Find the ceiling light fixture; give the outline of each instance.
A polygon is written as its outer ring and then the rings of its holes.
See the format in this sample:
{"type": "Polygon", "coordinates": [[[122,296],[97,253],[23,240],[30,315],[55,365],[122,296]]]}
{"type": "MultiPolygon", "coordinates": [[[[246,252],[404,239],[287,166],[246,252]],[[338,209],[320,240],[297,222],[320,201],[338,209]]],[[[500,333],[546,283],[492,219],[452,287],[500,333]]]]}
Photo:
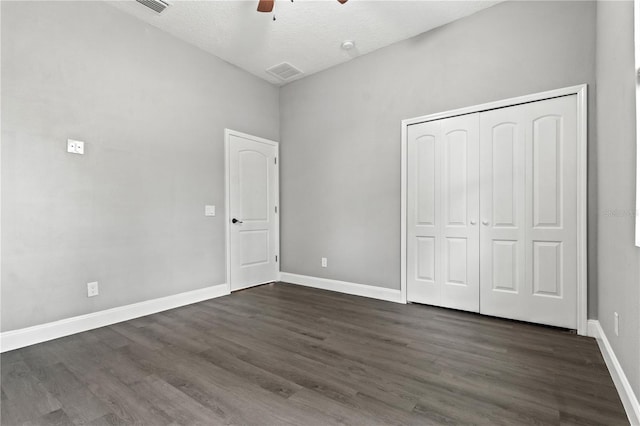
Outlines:
{"type": "Polygon", "coordinates": [[[344,50],[350,50],[354,48],[355,46],[355,41],[349,40],[345,40],[347,41],[342,42],[341,47],[344,50]]]}

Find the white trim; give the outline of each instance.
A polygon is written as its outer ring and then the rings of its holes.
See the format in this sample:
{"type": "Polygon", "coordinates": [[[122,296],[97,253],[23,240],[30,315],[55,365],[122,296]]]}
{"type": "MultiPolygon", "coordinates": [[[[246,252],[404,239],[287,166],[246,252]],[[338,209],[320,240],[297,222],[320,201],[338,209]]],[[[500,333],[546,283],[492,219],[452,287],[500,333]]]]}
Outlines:
{"type": "Polygon", "coordinates": [[[636,69],[635,80],[636,128],[636,197],[635,232],[635,245],[640,247],[640,0],[634,0],[634,47],[635,71],[636,69]]]}
{"type": "Polygon", "coordinates": [[[622,402],[631,425],[640,425],[640,404],[610,344],[598,320],[588,320],[588,335],[596,339],[599,347],[622,402]]]}
{"type": "Polygon", "coordinates": [[[230,192],[229,188],[230,182],[229,172],[230,174],[229,163],[229,141],[232,131],[229,129],[225,129],[224,134],[224,159],[225,173],[224,177],[225,181],[225,185],[224,189],[225,193],[225,246],[226,282],[229,287],[229,293],[231,290],[231,276],[230,241],[230,204],[230,192]]]}
{"type": "Polygon", "coordinates": [[[578,256],[577,275],[578,279],[577,288],[577,333],[585,336],[587,332],[587,199],[587,84],[574,86],[482,104],[423,116],[409,119],[402,120],[401,159],[401,286],[402,298],[406,303],[407,285],[406,269],[407,265],[406,241],[407,225],[406,219],[407,211],[407,129],[409,125],[446,118],[501,108],[563,96],[572,95],[577,95],[578,121],[577,145],[578,149],[578,217],[577,224],[578,228],[577,237],[578,256]]]}
{"type": "Polygon", "coordinates": [[[348,294],[399,303],[403,303],[401,292],[402,291],[375,286],[348,282],[295,274],[283,272],[280,272],[280,280],[283,282],[348,294]]]}
{"type": "MultiPolygon", "coordinates": [[[[230,244],[230,223],[231,219],[230,214],[230,180],[229,175],[230,171],[229,164],[230,158],[229,153],[230,136],[235,136],[270,145],[275,147],[276,152],[275,195],[275,205],[277,208],[275,215],[275,240],[275,251],[278,259],[275,265],[275,280],[279,280],[281,258],[280,253],[280,214],[279,191],[279,168],[280,164],[279,149],[279,143],[275,141],[259,137],[225,128],[224,133],[225,155],[225,243],[226,265],[226,281],[229,288],[229,292],[231,292],[231,267],[230,244]]],[[[238,290],[254,286],[254,284],[246,287],[235,289],[238,290]]]]}
{"type": "Polygon", "coordinates": [[[200,289],[118,307],[69,318],[25,328],[0,333],[0,353],[16,349],[109,325],[199,302],[230,294],[226,283],[200,289]]]}
{"type": "Polygon", "coordinates": [[[578,94],[584,90],[586,94],[587,84],[572,86],[553,90],[506,99],[442,112],[427,115],[408,119],[402,120],[402,125],[404,126],[456,116],[485,111],[500,108],[538,101],[557,97],[578,94]]]}
{"type": "Polygon", "coordinates": [[[587,201],[588,197],[587,178],[587,147],[588,129],[587,124],[588,120],[587,111],[587,86],[583,84],[577,92],[577,125],[578,129],[577,136],[577,222],[577,292],[576,297],[577,307],[576,311],[577,317],[577,333],[580,335],[587,335],[588,303],[588,271],[587,267],[588,263],[587,242],[588,238],[587,217],[587,201]]]}
{"type": "Polygon", "coordinates": [[[407,142],[408,125],[404,125],[404,120],[401,131],[401,216],[401,275],[400,286],[401,296],[403,303],[407,303],[407,220],[407,191],[408,179],[407,175],[408,150],[407,142]]]}
{"type": "MultiPolygon", "coordinates": [[[[1,221],[2,215],[1,196],[0,199],[0,241],[2,241],[2,231],[1,227],[2,219],[1,221]]],[[[1,163],[2,165],[1,156],[1,149],[0,151],[0,188],[2,187],[1,180],[2,173],[1,172],[1,163]]],[[[0,113],[0,135],[3,135],[2,130],[1,110],[0,113]]],[[[0,259],[2,259],[2,253],[1,242],[0,245],[0,259]]],[[[1,270],[1,266],[2,262],[0,262],[0,278],[2,275],[1,270]]],[[[0,23],[1,21],[1,8],[0,6],[0,23]]],[[[0,69],[0,81],[2,81],[1,78],[1,66],[0,69]]],[[[0,37],[0,47],[1,45],[1,35],[0,37]]],[[[0,59],[1,57],[1,47],[0,49],[0,59]]],[[[0,307],[1,305],[1,295],[0,297],[0,307]]],[[[1,282],[0,283],[0,289],[1,287],[1,282]]],[[[1,325],[1,319],[0,322],[1,325]]],[[[1,34],[1,30],[0,33],[1,34]]],[[[1,277],[0,280],[1,281],[1,277]]]]}

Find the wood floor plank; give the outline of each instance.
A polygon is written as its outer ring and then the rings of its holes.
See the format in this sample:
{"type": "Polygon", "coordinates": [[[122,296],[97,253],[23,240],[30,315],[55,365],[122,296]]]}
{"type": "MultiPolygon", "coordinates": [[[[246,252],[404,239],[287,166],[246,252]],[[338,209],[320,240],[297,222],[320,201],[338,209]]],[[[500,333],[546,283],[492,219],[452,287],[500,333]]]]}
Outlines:
{"type": "Polygon", "coordinates": [[[59,426],[74,426],[74,424],[70,418],[67,415],[64,410],[59,409],[41,416],[40,418],[23,423],[23,426],[34,426],[43,424],[59,426]]]}
{"type": "Polygon", "coordinates": [[[121,419],[113,413],[109,413],[101,417],[86,424],[90,426],[122,426],[128,424],[123,420],[121,419]]]}
{"type": "Polygon", "coordinates": [[[109,408],[106,403],[101,400],[90,391],[86,389],[78,389],[63,394],[58,397],[64,408],[66,415],[76,424],[86,424],[106,415],[110,412],[109,408]]]}
{"type": "Polygon", "coordinates": [[[2,365],[2,388],[6,395],[7,399],[3,405],[3,413],[9,413],[10,418],[24,418],[27,420],[58,410],[62,408],[61,402],[49,392],[36,377],[24,361],[11,363],[8,366],[2,365]]]}
{"type": "Polygon", "coordinates": [[[403,425],[485,424],[498,425],[620,425],[629,423],[595,340],[558,329],[420,305],[404,305],[280,283],[240,291],[229,296],[198,303],[2,354],[1,412],[3,425],[170,425],[325,425],[329,424],[372,425],[394,424],[403,425]]]}

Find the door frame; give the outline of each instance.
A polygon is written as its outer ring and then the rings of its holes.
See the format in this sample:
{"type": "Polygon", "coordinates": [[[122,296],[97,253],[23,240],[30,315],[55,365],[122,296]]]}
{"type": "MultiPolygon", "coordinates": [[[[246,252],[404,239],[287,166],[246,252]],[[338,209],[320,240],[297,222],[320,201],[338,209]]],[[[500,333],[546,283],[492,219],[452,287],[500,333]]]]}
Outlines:
{"type": "Polygon", "coordinates": [[[587,335],[587,299],[588,295],[587,256],[587,84],[573,86],[466,107],[403,120],[401,124],[401,298],[403,303],[407,303],[407,174],[408,170],[407,143],[408,126],[425,122],[523,104],[564,96],[577,95],[577,215],[577,318],[577,334],[582,335],[587,335]]]}
{"type": "Polygon", "coordinates": [[[230,142],[231,136],[235,136],[266,144],[275,147],[276,153],[275,193],[275,204],[276,208],[275,221],[275,248],[277,259],[274,274],[276,280],[279,280],[280,270],[280,214],[279,191],[279,142],[259,137],[230,129],[225,128],[224,132],[225,164],[225,243],[226,265],[226,283],[230,294],[231,292],[231,255],[230,238],[231,228],[230,223],[231,219],[230,212],[230,200],[231,196],[230,191],[230,142]]]}

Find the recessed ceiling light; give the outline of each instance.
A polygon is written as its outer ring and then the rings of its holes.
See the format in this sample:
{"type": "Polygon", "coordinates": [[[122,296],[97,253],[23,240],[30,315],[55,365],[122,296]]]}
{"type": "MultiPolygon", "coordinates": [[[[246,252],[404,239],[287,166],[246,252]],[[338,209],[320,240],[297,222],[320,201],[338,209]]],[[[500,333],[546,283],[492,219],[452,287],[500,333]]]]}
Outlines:
{"type": "Polygon", "coordinates": [[[341,48],[345,50],[350,50],[354,48],[355,46],[355,41],[350,40],[346,40],[341,44],[341,48]]]}

